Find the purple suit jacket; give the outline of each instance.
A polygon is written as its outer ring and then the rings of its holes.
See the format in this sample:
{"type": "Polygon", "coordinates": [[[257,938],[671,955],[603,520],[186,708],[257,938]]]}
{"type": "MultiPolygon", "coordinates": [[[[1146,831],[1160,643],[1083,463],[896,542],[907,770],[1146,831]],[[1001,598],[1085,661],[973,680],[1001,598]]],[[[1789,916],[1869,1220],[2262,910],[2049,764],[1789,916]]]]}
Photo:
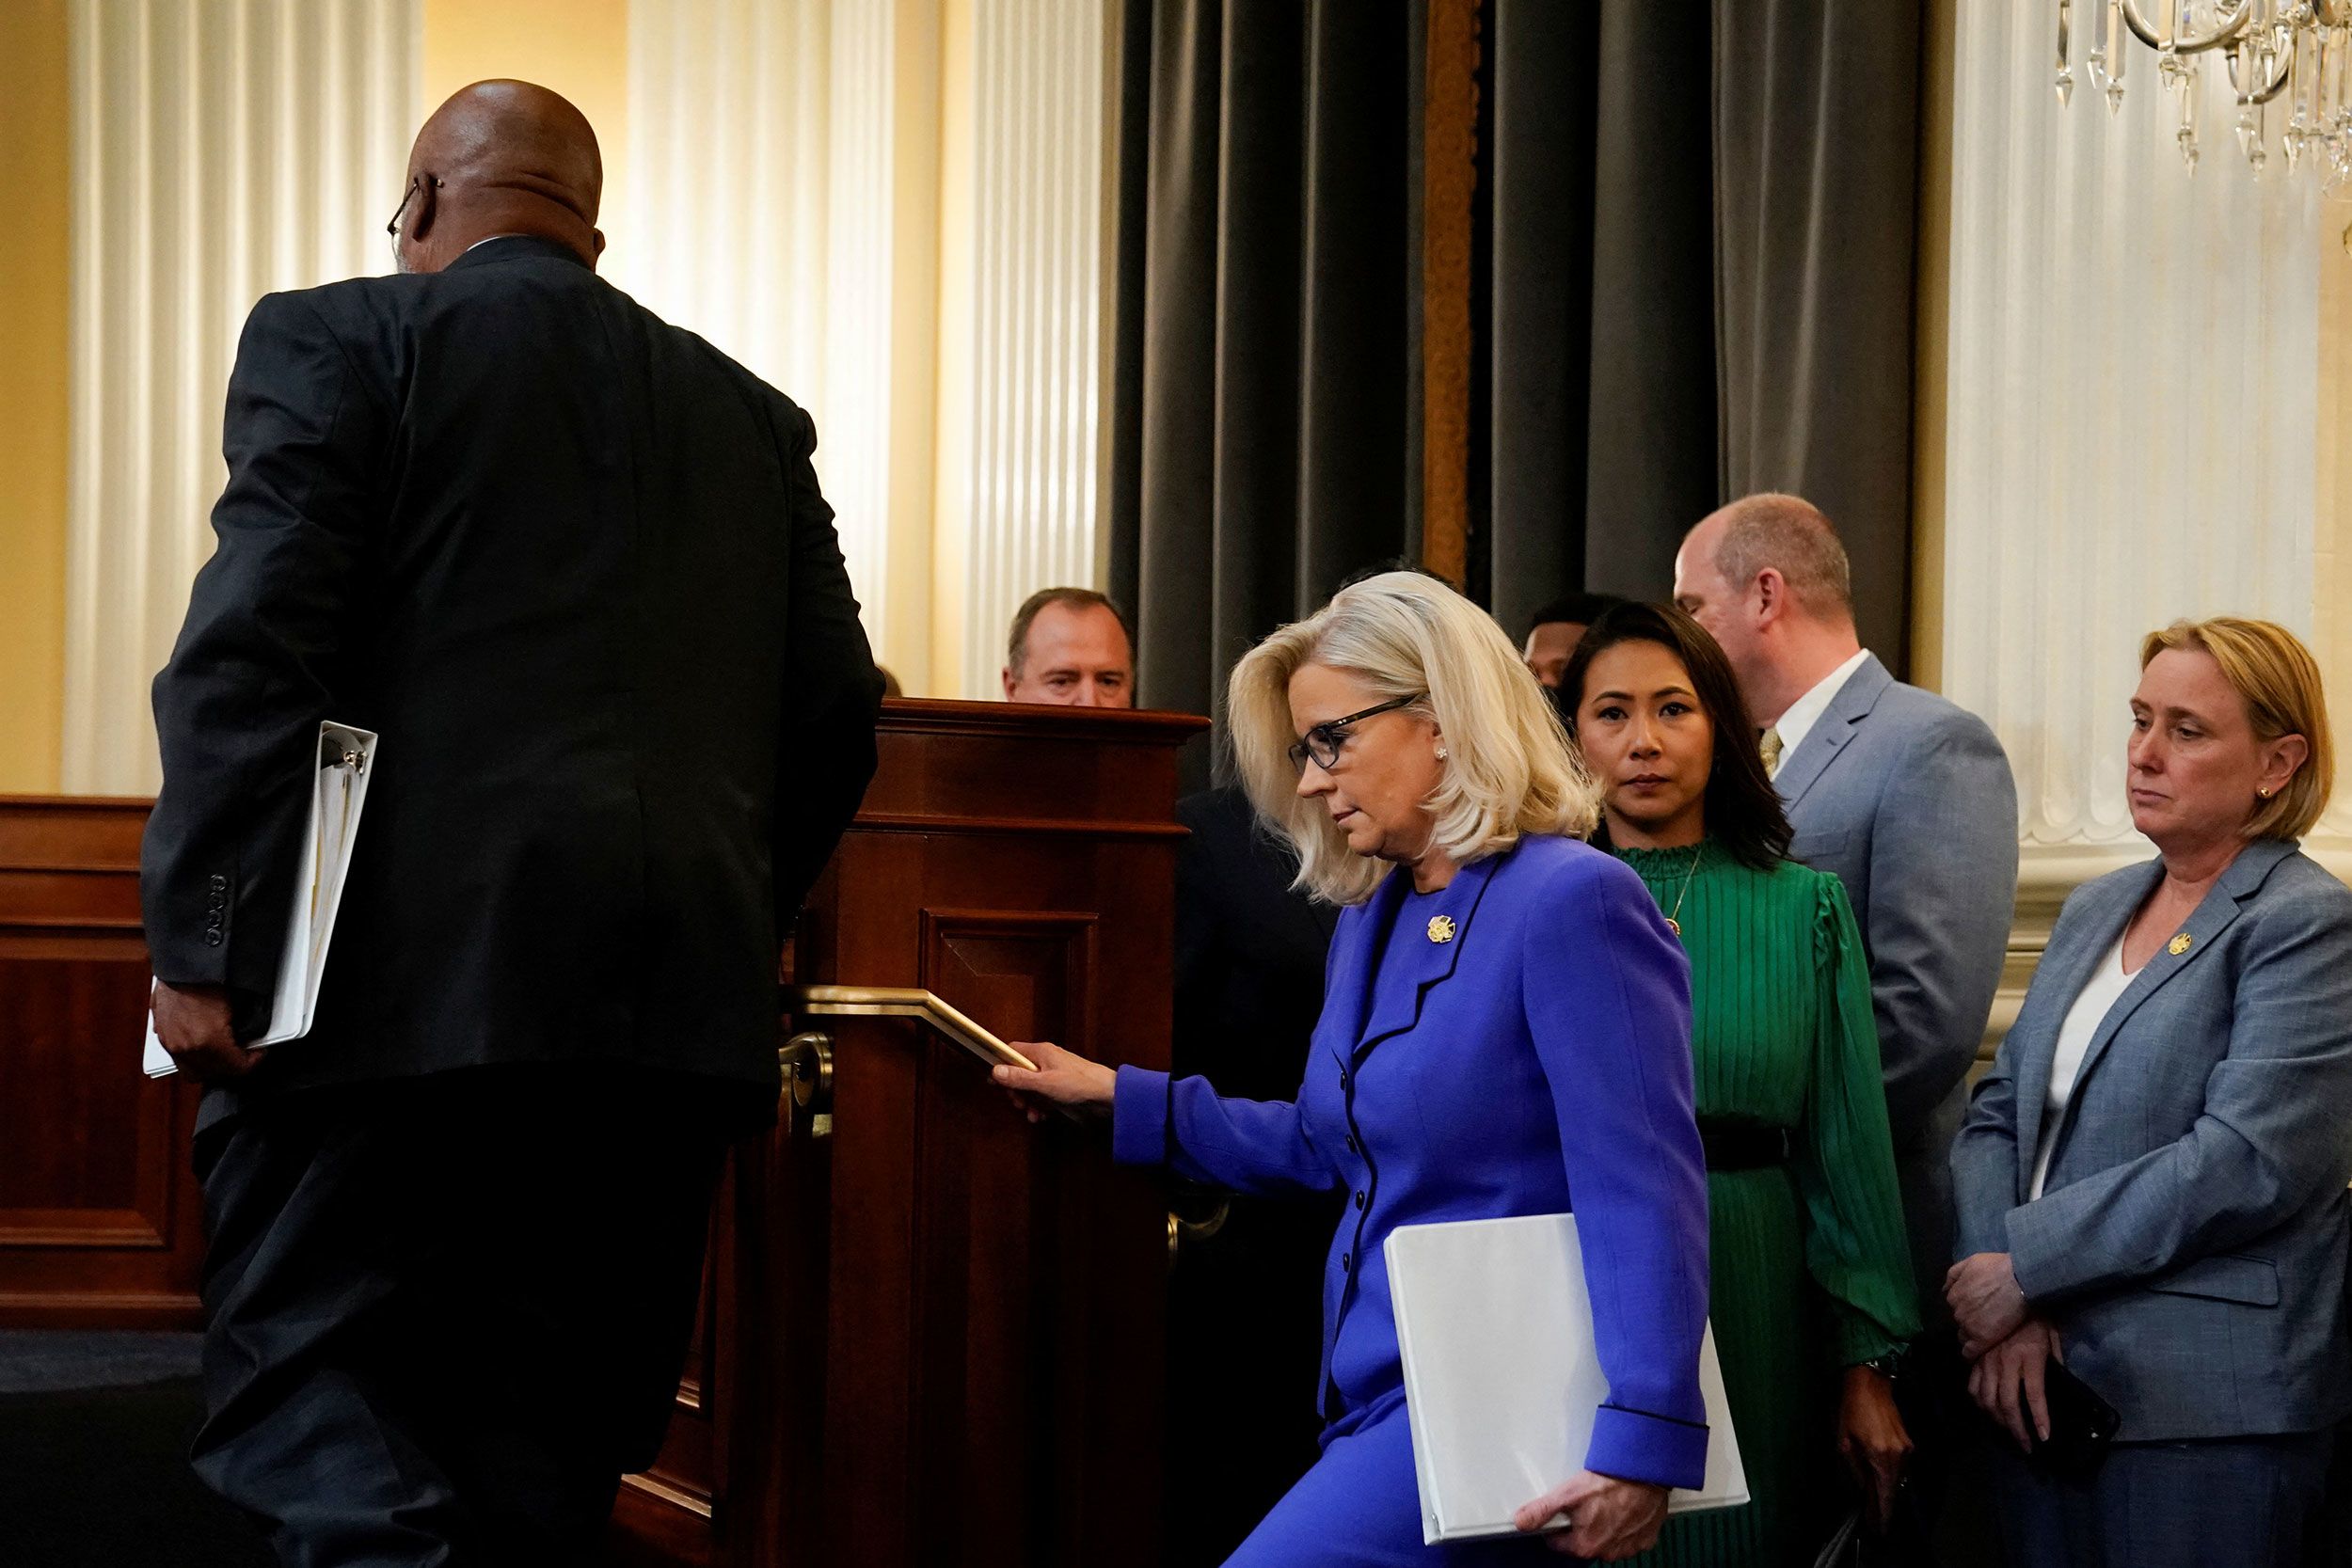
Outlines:
{"type": "Polygon", "coordinates": [[[1395,1393],[1402,1381],[1382,1242],[1400,1224],[1576,1212],[1610,1399],[1597,1420],[1585,1465],[1620,1478],[1689,1488],[1702,1481],[1708,1434],[1696,1367],[1708,1306],[1708,1213],[1703,1154],[1692,1114],[1688,958],[1636,875],[1611,856],[1566,838],[1528,837],[1512,850],[1465,867],[1420,916],[1451,916],[1454,937],[1439,943],[1418,928],[1394,932],[1384,959],[1374,949],[1411,883],[1401,872],[1341,917],[1327,962],[1327,997],[1298,1098],[1288,1103],[1219,1099],[1205,1081],[1121,1067],[1114,1106],[1114,1155],[1124,1164],[1168,1164],[1187,1177],[1249,1194],[1341,1190],[1352,1195],[1325,1264],[1322,1386],[1358,1408],[1395,1393]],[[1375,986],[1375,961],[1409,967],[1409,985],[1375,986]]]}

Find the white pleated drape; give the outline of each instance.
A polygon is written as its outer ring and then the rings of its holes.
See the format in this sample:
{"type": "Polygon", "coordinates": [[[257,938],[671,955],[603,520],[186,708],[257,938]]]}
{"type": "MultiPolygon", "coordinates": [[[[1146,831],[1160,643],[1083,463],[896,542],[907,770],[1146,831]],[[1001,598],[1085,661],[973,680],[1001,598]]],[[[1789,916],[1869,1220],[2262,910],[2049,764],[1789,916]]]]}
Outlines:
{"type": "Polygon", "coordinates": [[[2053,0],[1972,0],[1956,8],[1942,657],[1946,692],[1993,722],[2016,769],[2029,882],[2035,859],[2086,865],[2085,850],[2137,854],[2123,791],[2123,754],[2141,635],[2178,617],[2234,613],[2272,618],[2309,637],[2313,629],[2320,198],[2310,174],[2290,175],[2275,145],[2263,177],[2248,170],[2231,131],[2235,110],[2214,59],[2201,85],[2202,161],[2192,178],[2175,150],[2178,102],[2160,86],[2154,55],[2134,44],[2120,115],[2085,87],[2062,108],[2052,87],[2053,0]]]}
{"type": "Polygon", "coordinates": [[[1041,586],[1102,586],[1104,577],[1101,515],[1110,182],[1104,84],[1108,20],[1103,0],[1018,0],[977,7],[974,30],[973,414],[968,512],[941,525],[962,528],[969,570],[962,586],[964,697],[995,696],[1009,623],[1022,600],[1041,586]]]}
{"type": "Polygon", "coordinates": [[[950,8],[894,0],[637,0],[630,9],[629,156],[639,193],[633,231],[613,234],[606,273],[665,317],[695,329],[810,409],[820,436],[817,462],[876,649],[920,692],[993,696],[1004,629],[1022,596],[1046,583],[1097,584],[1107,193],[1105,0],[989,0],[962,10],[969,49],[943,61],[950,8]],[[944,689],[924,681],[927,670],[948,670],[944,689]]]}
{"type": "Polygon", "coordinates": [[[260,294],[391,268],[383,225],[397,202],[417,110],[421,0],[77,0],[71,8],[73,190],[71,462],[63,788],[76,794],[146,794],[159,782],[147,686],[167,657],[185,609],[189,580],[213,546],[207,516],[226,476],[219,451],[224,389],[244,316],[260,294]]]}

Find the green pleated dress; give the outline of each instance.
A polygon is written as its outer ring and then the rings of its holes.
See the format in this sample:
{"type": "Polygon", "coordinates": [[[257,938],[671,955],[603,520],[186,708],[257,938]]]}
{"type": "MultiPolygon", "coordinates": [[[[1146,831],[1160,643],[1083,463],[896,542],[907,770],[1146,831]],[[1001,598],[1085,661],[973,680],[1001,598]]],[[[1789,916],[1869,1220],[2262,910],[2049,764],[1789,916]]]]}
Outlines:
{"type": "Polygon", "coordinates": [[[1619,850],[1678,925],[1692,965],[1694,1087],[1699,1118],[1788,1130],[1794,1156],[1786,1166],[1709,1172],[1712,1326],[1753,1502],[1741,1508],[1674,1517],[1645,1564],[1724,1568],[1809,1563],[1853,1494],[1837,1453],[1836,1424],[1843,1369],[1890,1353],[1920,1328],[1886,1117],[1867,960],[1842,886],[1834,876],[1785,862],[1767,873],[1739,863],[1710,839],[1692,848],[1619,850]]]}

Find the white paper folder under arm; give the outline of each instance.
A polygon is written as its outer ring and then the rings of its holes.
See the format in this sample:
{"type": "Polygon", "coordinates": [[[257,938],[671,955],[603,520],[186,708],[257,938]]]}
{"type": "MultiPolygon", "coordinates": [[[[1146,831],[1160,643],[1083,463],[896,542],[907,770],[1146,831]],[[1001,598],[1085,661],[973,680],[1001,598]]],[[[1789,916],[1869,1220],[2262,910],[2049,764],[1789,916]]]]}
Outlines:
{"type": "MultiPolygon", "coordinates": [[[[1582,1470],[1597,1409],[1610,1392],[1596,1354],[1594,1324],[1574,1216],[1558,1214],[1399,1227],[1385,1244],[1426,1544],[1516,1533],[1514,1512],[1582,1470]]],[[[1737,1506],[1750,1500],[1709,1325],[1702,1339],[1699,1371],[1709,1432],[1705,1480],[1699,1490],[1670,1493],[1669,1513],[1737,1506]]]]}
{"type": "MultiPolygon", "coordinates": [[[[314,1018],[326,961],[378,743],[375,733],[330,722],[321,723],[309,820],[271,1019],[266,1033],[250,1044],[268,1047],[307,1035],[314,1018]]],[[[143,1068],[151,1078],[176,1070],[157,1037],[150,1012],[143,1068]]]]}

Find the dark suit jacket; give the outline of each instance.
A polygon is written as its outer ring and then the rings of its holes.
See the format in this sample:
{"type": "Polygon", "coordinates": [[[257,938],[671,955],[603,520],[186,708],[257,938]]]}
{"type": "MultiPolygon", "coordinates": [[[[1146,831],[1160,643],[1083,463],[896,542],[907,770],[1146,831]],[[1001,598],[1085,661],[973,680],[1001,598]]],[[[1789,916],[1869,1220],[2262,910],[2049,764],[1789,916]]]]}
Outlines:
{"type": "Polygon", "coordinates": [[[1207,1075],[1222,1094],[1279,1100],[1295,1091],[1322,1005],[1325,963],[1338,911],[1289,888],[1298,865],[1291,850],[1261,832],[1244,791],[1230,785],[1187,797],[1178,804],[1179,819],[1191,832],[1179,852],[1176,884],[1174,1052],[1176,1071],[1207,1075]]]}
{"type": "MultiPolygon", "coordinates": [[[[1322,1260],[1340,1212],[1335,1194],[1305,1201],[1233,1196],[1225,1225],[1213,1238],[1186,1243],[1169,1284],[1167,1480],[1170,1496],[1191,1499],[1168,1521],[1165,1561],[1173,1568],[1221,1563],[1315,1459],[1323,1415],[1305,1390],[1320,1354],[1322,1260]]],[[[1326,958],[1339,911],[1289,889],[1298,864],[1289,847],[1259,831],[1245,793],[1229,785],[1180,800],[1178,817],[1191,832],[1180,847],[1176,877],[1173,1062],[1178,1073],[1204,1075],[1223,1095],[1281,1101],[1296,1093],[1323,1001],[1326,958]]],[[[1204,1213],[1214,1201],[1190,1196],[1181,1207],[1204,1213]]]]}
{"type": "Polygon", "coordinates": [[[494,1063],[621,1063],[772,1085],[779,933],[830,853],[871,775],[880,686],[811,458],[814,432],[805,413],[694,335],[662,323],[554,244],[516,236],[481,245],[441,274],[366,278],[262,298],[248,319],[229,388],[217,552],[198,576],[182,637],[153,689],[165,781],[144,844],[141,893],[155,972],[166,982],[230,987],[246,1037],[264,1022],[285,938],[319,722],[328,719],[380,732],[381,742],[312,1034],[274,1052],[250,1086],[375,1080],[494,1063]]]}

